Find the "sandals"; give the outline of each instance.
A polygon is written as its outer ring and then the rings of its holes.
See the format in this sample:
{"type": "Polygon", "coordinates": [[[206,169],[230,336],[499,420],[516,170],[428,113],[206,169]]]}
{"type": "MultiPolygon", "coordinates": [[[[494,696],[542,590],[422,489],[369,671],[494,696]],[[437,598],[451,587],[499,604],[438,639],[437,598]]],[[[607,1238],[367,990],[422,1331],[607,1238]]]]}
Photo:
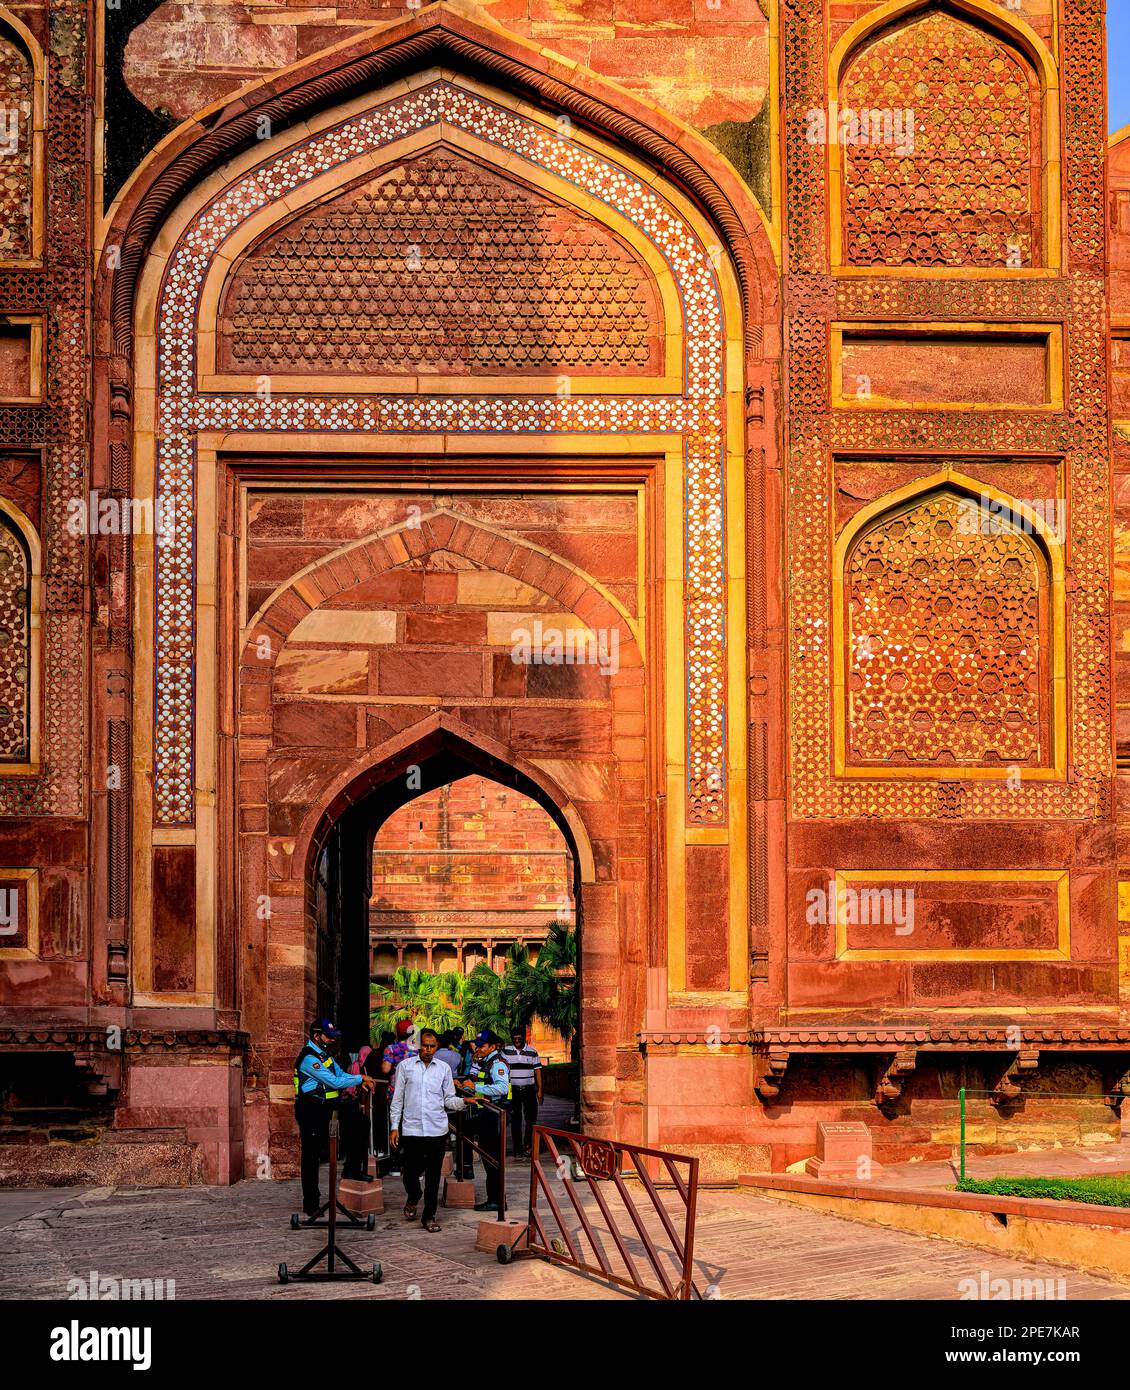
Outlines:
{"type": "MultiPolygon", "coordinates": [[[[403,1210],[404,1217],[409,1221],[415,1221],[418,1208],[418,1203],[407,1202],[403,1210]]],[[[438,1222],[433,1219],[423,1224],[426,1231],[434,1233],[439,1232],[441,1228],[438,1222]]]]}

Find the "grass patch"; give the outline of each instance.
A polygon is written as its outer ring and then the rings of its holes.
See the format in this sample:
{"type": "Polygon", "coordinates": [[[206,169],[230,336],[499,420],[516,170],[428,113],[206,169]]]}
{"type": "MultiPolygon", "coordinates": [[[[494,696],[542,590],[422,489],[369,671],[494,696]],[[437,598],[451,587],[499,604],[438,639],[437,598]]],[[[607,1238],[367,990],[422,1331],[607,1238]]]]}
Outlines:
{"type": "Polygon", "coordinates": [[[982,1180],[968,1178],[958,1182],[956,1190],[979,1194],[1074,1201],[1110,1207],[1130,1207],[1130,1174],[1072,1178],[1054,1177],[1050,1178],[1000,1177],[982,1180]]]}

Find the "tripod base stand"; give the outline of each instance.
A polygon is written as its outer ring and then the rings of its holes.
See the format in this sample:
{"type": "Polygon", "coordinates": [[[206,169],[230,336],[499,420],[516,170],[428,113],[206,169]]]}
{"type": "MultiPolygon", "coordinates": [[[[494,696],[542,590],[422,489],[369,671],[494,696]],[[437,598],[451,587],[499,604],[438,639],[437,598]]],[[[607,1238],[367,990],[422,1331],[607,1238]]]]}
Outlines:
{"type": "MultiPolygon", "coordinates": [[[[295,1230],[313,1228],[328,1228],[329,1221],[321,1219],[327,1216],[329,1204],[328,1202],[321,1206],[313,1216],[305,1218],[298,1213],[292,1213],[290,1220],[290,1227],[295,1230]]],[[[375,1231],[376,1219],[375,1214],[370,1213],[363,1217],[346,1208],[339,1200],[336,1204],[338,1219],[344,1217],[352,1229],[363,1229],[369,1232],[375,1231]]]]}
{"type": "MultiPolygon", "coordinates": [[[[298,1229],[305,1225],[316,1225],[323,1214],[328,1217],[325,1225],[328,1232],[327,1244],[299,1270],[290,1271],[286,1263],[280,1263],[277,1268],[278,1281],[283,1285],[293,1281],[371,1280],[375,1284],[381,1283],[383,1275],[381,1263],[373,1263],[369,1271],[363,1270],[336,1246],[337,1212],[342,1211],[356,1228],[363,1224],[337,1201],[337,1149],[339,1133],[338,1115],[335,1109],[331,1116],[329,1127],[329,1200],[314,1217],[304,1223],[295,1215],[291,1220],[292,1229],[298,1229]],[[318,1268],[324,1260],[325,1268],[318,1268]]],[[[365,1224],[368,1230],[374,1229],[375,1219],[371,1214],[365,1224]]]]}

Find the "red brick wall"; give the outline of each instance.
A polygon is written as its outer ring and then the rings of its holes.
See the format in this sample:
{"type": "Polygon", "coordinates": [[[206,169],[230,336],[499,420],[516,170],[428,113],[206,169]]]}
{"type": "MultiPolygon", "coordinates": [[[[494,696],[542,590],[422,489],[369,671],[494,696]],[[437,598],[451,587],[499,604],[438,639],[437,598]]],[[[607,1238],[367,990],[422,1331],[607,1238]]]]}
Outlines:
{"type": "Polygon", "coordinates": [[[482,925],[496,928],[541,926],[555,917],[571,918],[571,856],[563,836],[546,811],[534,801],[485,778],[472,775],[420,797],[389,817],[374,842],[371,926],[378,931],[400,924],[428,925],[434,913],[441,911],[454,922],[474,926],[476,938],[483,936],[482,925]]]}
{"type": "MultiPolygon", "coordinates": [[[[431,512],[435,506],[453,502],[428,493],[333,493],[300,492],[281,496],[276,493],[252,495],[247,510],[247,601],[249,614],[254,612],[278,586],[301,569],[350,542],[431,512]]],[[[550,494],[530,491],[525,496],[460,494],[454,506],[462,515],[554,552],[604,584],[633,616],[637,616],[637,567],[636,498],[599,492],[550,494]]],[[[401,579],[409,581],[404,590],[415,612],[424,593],[421,575],[389,575],[390,585],[401,579]]],[[[435,609],[442,590],[456,588],[455,580],[436,579],[429,584],[428,609],[435,609]]]]}

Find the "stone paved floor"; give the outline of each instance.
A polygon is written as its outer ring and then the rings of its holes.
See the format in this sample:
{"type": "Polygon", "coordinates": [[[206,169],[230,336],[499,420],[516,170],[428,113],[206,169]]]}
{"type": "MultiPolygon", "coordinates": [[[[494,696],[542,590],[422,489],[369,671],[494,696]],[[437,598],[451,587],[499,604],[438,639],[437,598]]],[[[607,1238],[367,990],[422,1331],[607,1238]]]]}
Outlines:
{"type": "MultiPolygon", "coordinates": [[[[162,1190],[104,1188],[0,1191],[0,1298],[66,1298],[68,1279],[96,1270],[104,1276],[175,1279],[178,1299],[301,1299],[305,1297],[376,1299],[541,1298],[555,1300],[624,1297],[622,1293],[576,1273],[529,1258],[505,1267],[473,1248],[479,1218],[470,1212],[442,1212],[443,1233],[432,1236],[402,1221],[397,1183],[386,1179],[390,1210],[378,1218],[375,1233],[343,1232],[341,1244],[360,1264],[382,1261],[385,1282],[279,1286],[275,1267],[283,1259],[294,1269],[316,1251],[324,1232],[289,1230],[287,1223],[297,1195],[297,1184],[244,1182],[233,1187],[162,1190]]],[[[1066,1278],[1067,1299],[1130,1299],[1130,1286],[1049,1265],[1016,1260],[953,1243],[878,1228],[799,1209],[739,1191],[700,1191],[695,1282],[717,1287],[719,1297],[736,1299],[953,1300],[960,1297],[959,1281],[986,1269],[992,1279],[1066,1278]]]]}

